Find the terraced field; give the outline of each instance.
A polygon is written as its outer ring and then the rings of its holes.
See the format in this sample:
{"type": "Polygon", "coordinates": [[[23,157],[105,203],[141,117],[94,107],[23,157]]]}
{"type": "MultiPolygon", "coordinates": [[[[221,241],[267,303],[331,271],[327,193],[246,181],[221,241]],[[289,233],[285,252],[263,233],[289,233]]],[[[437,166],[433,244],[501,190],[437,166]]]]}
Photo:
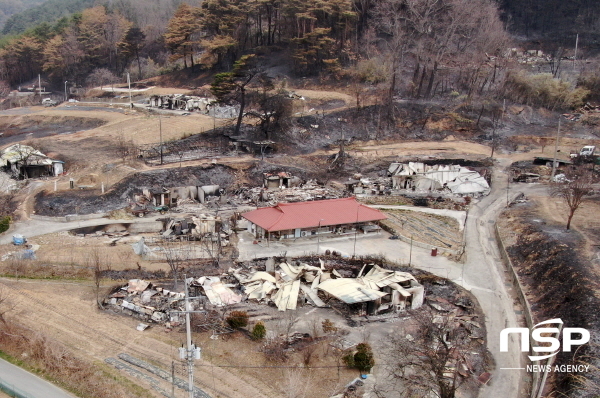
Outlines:
{"type": "Polygon", "coordinates": [[[463,232],[460,230],[458,221],[454,218],[414,211],[400,210],[384,210],[384,212],[389,218],[382,222],[397,234],[413,240],[435,246],[441,249],[458,250],[462,247],[463,241],[463,232]]]}

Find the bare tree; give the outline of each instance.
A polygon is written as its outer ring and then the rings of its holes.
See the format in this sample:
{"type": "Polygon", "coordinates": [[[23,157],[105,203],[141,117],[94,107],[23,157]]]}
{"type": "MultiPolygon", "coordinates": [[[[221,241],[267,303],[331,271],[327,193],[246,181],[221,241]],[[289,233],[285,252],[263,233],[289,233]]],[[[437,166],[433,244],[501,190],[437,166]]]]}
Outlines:
{"type": "Polygon", "coordinates": [[[453,317],[447,314],[441,314],[422,308],[414,316],[414,330],[395,335],[390,341],[388,349],[383,351],[387,357],[385,361],[390,380],[401,383],[405,396],[428,396],[434,394],[441,398],[454,398],[458,389],[468,378],[462,378],[459,373],[465,365],[467,356],[471,346],[471,342],[468,331],[462,326],[456,326],[453,317]]]}
{"type": "Polygon", "coordinates": [[[118,155],[122,160],[123,163],[132,158],[135,153],[136,147],[131,139],[127,140],[122,130],[117,137],[116,142],[115,149],[118,155]]]}
{"type": "Polygon", "coordinates": [[[285,372],[283,381],[285,394],[285,398],[306,398],[308,393],[308,387],[311,385],[310,380],[311,378],[309,374],[308,381],[305,374],[305,371],[299,368],[297,369],[287,369],[285,372]]]}
{"type": "Polygon", "coordinates": [[[564,182],[553,182],[550,189],[551,191],[551,195],[562,199],[569,208],[566,229],[569,230],[573,216],[584,200],[586,196],[592,192],[592,174],[581,169],[568,176],[568,181],[564,182]]]}
{"type": "Polygon", "coordinates": [[[95,70],[87,77],[86,82],[92,87],[96,86],[100,86],[101,91],[105,85],[113,84],[121,80],[116,76],[109,70],[105,68],[100,68],[95,70]]]}
{"type": "Polygon", "coordinates": [[[377,28],[384,39],[381,47],[388,58],[391,69],[388,96],[392,96],[403,68],[412,67],[412,94],[416,97],[422,96],[429,97],[433,96],[439,84],[449,86],[442,75],[441,82],[438,73],[452,65],[458,67],[459,80],[468,74],[469,88],[470,93],[476,85],[482,89],[495,79],[498,65],[497,58],[506,47],[507,38],[499,18],[496,4],[489,0],[383,0],[375,6],[374,14],[378,21],[377,28]],[[482,71],[492,58],[494,62],[491,76],[482,77],[482,71]],[[484,82],[477,82],[478,78],[484,82]]]}
{"type": "Polygon", "coordinates": [[[219,267],[222,251],[222,247],[221,243],[220,232],[216,232],[212,233],[208,233],[204,234],[201,238],[201,245],[202,249],[208,256],[211,260],[214,267],[219,267]]]}
{"type": "Polygon", "coordinates": [[[178,280],[182,265],[186,261],[192,258],[192,248],[188,241],[184,244],[183,242],[164,242],[161,247],[161,249],[170,268],[174,279],[174,289],[178,290],[178,280]]]}
{"type": "Polygon", "coordinates": [[[99,247],[95,246],[86,253],[86,262],[87,266],[91,271],[93,275],[94,285],[94,291],[96,299],[96,302],[99,308],[102,308],[102,302],[100,299],[100,288],[102,277],[103,267],[106,262],[106,257],[99,247]]]}

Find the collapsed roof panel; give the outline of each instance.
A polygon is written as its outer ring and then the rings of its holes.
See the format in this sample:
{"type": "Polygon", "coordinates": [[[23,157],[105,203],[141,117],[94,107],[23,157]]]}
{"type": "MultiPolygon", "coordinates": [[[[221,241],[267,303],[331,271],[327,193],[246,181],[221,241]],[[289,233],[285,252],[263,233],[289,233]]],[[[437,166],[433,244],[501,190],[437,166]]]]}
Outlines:
{"type": "Polygon", "coordinates": [[[358,303],[372,301],[376,300],[387,295],[387,293],[369,288],[358,279],[346,278],[339,278],[337,279],[329,279],[318,285],[318,289],[322,290],[334,297],[348,304],[358,303]]]}
{"type": "Polygon", "coordinates": [[[467,168],[459,165],[434,165],[430,166],[420,162],[409,162],[408,164],[392,163],[388,169],[388,174],[392,176],[405,176],[409,178],[414,175],[415,184],[414,187],[419,190],[438,190],[447,187],[452,193],[459,194],[471,194],[475,193],[487,195],[490,190],[487,180],[476,171],[467,168]]]}

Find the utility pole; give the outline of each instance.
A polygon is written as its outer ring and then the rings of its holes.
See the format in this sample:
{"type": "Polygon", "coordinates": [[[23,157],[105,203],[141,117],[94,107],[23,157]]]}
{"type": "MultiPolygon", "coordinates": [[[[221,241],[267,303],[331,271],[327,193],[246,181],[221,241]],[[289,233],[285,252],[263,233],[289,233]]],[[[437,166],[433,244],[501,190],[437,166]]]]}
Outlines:
{"type": "Polygon", "coordinates": [[[410,246],[409,257],[409,261],[408,265],[409,267],[411,266],[412,256],[413,239],[413,235],[411,235],[410,246]]]}
{"type": "Polygon", "coordinates": [[[356,247],[358,228],[359,216],[360,202],[357,207],[356,219],[355,232],[354,241],[353,258],[355,258],[356,252],[356,247]]]}
{"type": "Polygon", "coordinates": [[[180,359],[184,359],[187,361],[188,373],[188,386],[189,398],[194,398],[194,359],[201,359],[201,349],[192,344],[191,337],[190,314],[192,312],[196,312],[191,309],[189,300],[188,285],[187,277],[184,274],[185,294],[185,308],[186,332],[186,348],[182,347],[179,349],[180,355],[180,359]]]}
{"type": "Polygon", "coordinates": [[[127,74],[128,90],[129,92],[130,108],[133,108],[132,97],[131,88],[130,75],[128,72],[127,74]]]}
{"type": "Polygon", "coordinates": [[[577,58],[578,46],[578,39],[579,37],[578,32],[576,36],[575,51],[573,61],[573,67],[575,70],[575,63],[577,58]]]}
{"type": "Polygon", "coordinates": [[[506,196],[506,206],[508,209],[509,205],[509,194],[510,178],[511,174],[510,169],[511,168],[507,169],[507,179],[506,196]]]}
{"type": "Polygon", "coordinates": [[[318,223],[317,234],[317,255],[319,254],[320,238],[320,232],[321,222],[325,220],[324,219],[320,219],[318,223]]]}
{"type": "Polygon", "coordinates": [[[162,129],[162,118],[159,112],[159,125],[160,143],[160,164],[163,165],[163,148],[162,129]]]}
{"type": "Polygon", "coordinates": [[[172,384],[171,393],[171,398],[175,398],[175,363],[176,362],[172,361],[171,372],[171,380],[172,384]]]}
{"type": "Polygon", "coordinates": [[[559,117],[558,126],[556,139],[555,143],[555,147],[553,160],[552,167],[551,179],[555,178],[556,168],[557,156],[558,146],[560,133],[561,123],[561,119],[559,115],[559,117]]]}

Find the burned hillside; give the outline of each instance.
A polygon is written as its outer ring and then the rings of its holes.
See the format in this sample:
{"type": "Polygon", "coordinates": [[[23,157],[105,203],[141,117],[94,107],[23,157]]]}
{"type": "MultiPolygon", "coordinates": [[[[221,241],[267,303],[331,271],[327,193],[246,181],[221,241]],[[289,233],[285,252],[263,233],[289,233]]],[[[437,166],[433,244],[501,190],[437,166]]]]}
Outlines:
{"type": "Polygon", "coordinates": [[[167,188],[189,186],[218,185],[226,189],[233,185],[235,178],[235,171],[227,166],[219,165],[210,165],[179,168],[175,168],[134,173],[113,186],[107,193],[102,194],[96,190],[73,190],[54,193],[55,192],[42,191],[36,195],[35,208],[35,214],[49,216],[63,216],[71,214],[87,214],[107,212],[125,207],[132,199],[134,193],[141,193],[142,189],[167,188]]]}
{"type": "MultiPolygon", "coordinates": [[[[577,232],[564,232],[564,227],[542,223],[532,215],[528,206],[524,205],[510,211],[509,216],[502,224],[502,228],[516,231],[518,238],[508,245],[507,250],[523,284],[532,309],[535,322],[561,317],[565,325],[576,325],[590,330],[592,341],[597,340],[600,329],[600,316],[598,312],[600,305],[599,286],[590,264],[582,255],[582,241],[577,232]]],[[[590,372],[585,374],[554,373],[553,389],[561,395],[576,397],[595,397],[598,393],[597,387],[590,389],[590,385],[598,386],[599,378],[597,373],[590,372]]],[[[594,368],[598,366],[598,345],[586,344],[574,354],[569,352],[559,352],[557,357],[556,365],[588,363],[594,368]]]]}

